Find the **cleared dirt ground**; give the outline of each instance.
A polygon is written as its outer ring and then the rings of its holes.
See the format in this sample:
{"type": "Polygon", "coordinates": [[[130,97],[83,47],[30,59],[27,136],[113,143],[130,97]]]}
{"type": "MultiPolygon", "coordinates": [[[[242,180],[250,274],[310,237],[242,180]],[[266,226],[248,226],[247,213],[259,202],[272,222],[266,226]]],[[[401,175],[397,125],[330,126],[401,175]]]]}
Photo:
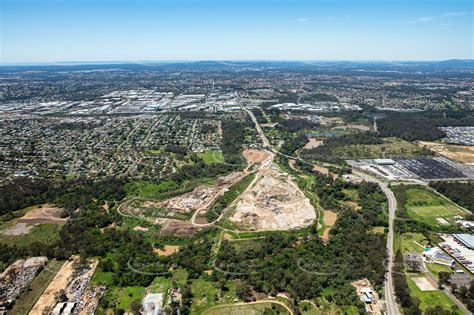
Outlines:
{"type": "Polygon", "coordinates": [[[308,142],[305,144],[304,149],[310,149],[315,148],[321,145],[324,142],[321,140],[319,140],[315,138],[309,138],[308,142]]]}
{"type": "Polygon", "coordinates": [[[196,226],[192,224],[192,223],[188,221],[170,220],[165,220],[162,223],[162,227],[160,231],[160,235],[175,236],[190,236],[204,229],[204,227],[196,226]]]}
{"type": "Polygon", "coordinates": [[[199,186],[192,191],[179,196],[174,197],[159,203],[150,201],[144,202],[142,206],[145,208],[166,208],[183,212],[189,212],[203,207],[213,199],[224,187],[229,186],[238,180],[242,174],[241,172],[235,172],[219,178],[214,186],[199,186]]]}
{"type": "Polygon", "coordinates": [[[7,236],[18,236],[28,234],[30,231],[34,226],[35,225],[30,225],[26,223],[15,223],[15,224],[8,228],[0,232],[4,235],[7,236]]]}
{"type": "Polygon", "coordinates": [[[423,276],[424,277],[413,277],[411,278],[413,281],[421,291],[432,291],[436,290],[436,288],[427,278],[423,276]]]}
{"type": "Polygon", "coordinates": [[[331,228],[335,223],[337,219],[337,216],[338,214],[332,211],[326,210],[324,212],[324,224],[329,227],[325,229],[321,238],[322,238],[323,241],[326,242],[329,240],[329,233],[331,229],[331,228]]]}
{"type": "Polygon", "coordinates": [[[178,252],[180,248],[180,246],[174,245],[165,245],[163,249],[157,248],[153,249],[153,252],[157,254],[159,256],[169,256],[173,254],[178,252]]]}
{"type": "Polygon", "coordinates": [[[67,222],[67,218],[61,218],[64,211],[62,208],[58,208],[49,204],[45,204],[40,207],[33,208],[29,211],[22,217],[17,221],[20,223],[42,223],[59,224],[63,224],[67,222]]]}
{"type": "Polygon", "coordinates": [[[316,216],[314,209],[309,200],[292,180],[285,176],[275,169],[266,169],[259,172],[254,181],[240,197],[236,205],[236,210],[230,220],[235,223],[250,230],[284,230],[304,227],[309,226],[316,216]]]}
{"type": "Polygon", "coordinates": [[[254,149],[247,149],[243,151],[243,155],[249,164],[261,163],[270,157],[271,155],[272,154],[267,151],[254,149]]]}
{"type": "Polygon", "coordinates": [[[64,264],[45,290],[32,309],[29,314],[39,314],[48,313],[47,310],[51,311],[55,304],[55,294],[62,289],[66,289],[69,283],[74,272],[74,264],[78,261],[80,257],[76,256],[69,261],[64,264]]]}
{"type": "Polygon", "coordinates": [[[474,146],[466,146],[447,144],[431,142],[424,141],[420,141],[417,143],[421,146],[425,146],[431,150],[441,155],[453,160],[469,165],[474,165],[474,146]]]}

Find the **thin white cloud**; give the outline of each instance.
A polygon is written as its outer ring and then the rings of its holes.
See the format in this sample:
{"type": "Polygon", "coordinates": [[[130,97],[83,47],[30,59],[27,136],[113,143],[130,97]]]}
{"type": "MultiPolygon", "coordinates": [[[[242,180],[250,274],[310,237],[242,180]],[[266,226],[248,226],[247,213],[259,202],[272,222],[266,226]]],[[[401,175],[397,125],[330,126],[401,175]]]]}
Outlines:
{"type": "Polygon", "coordinates": [[[413,24],[424,23],[429,22],[433,20],[433,17],[420,17],[420,18],[408,22],[409,24],[413,24]]]}
{"type": "Polygon", "coordinates": [[[295,21],[300,22],[307,22],[310,20],[307,18],[299,18],[295,21]]]}
{"type": "Polygon", "coordinates": [[[450,12],[442,14],[442,16],[462,16],[468,14],[468,12],[463,11],[461,12],[450,12]]]}

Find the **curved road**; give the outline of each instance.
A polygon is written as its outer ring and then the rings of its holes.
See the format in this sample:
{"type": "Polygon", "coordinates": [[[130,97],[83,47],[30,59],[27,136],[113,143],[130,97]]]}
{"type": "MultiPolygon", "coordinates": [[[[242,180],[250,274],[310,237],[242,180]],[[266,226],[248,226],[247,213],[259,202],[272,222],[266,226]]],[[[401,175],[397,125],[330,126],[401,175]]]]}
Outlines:
{"type": "Polygon", "coordinates": [[[386,196],[388,201],[389,219],[389,230],[387,240],[387,258],[388,262],[387,267],[387,274],[385,280],[384,289],[384,293],[387,313],[391,315],[393,314],[397,315],[401,313],[400,312],[397,304],[395,295],[393,287],[393,283],[392,272],[394,256],[393,247],[394,233],[393,229],[396,207],[397,209],[397,204],[396,199],[393,193],[386,183],[376,178],[353,168],[353,173],[359,176],[368,181],[377,183],[386,196]]]}

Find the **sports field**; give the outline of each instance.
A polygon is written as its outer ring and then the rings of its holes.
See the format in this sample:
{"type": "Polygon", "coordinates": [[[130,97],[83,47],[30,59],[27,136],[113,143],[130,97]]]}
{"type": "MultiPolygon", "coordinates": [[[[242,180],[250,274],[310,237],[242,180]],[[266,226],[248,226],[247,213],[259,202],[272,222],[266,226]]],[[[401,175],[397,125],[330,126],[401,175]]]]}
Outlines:
{"type": "Polygon", "coordinates": [[[453,217],[457,215],[466,215],[463,211],[453,203],[423,187],[412,187],[405,190],[405,196],[406,198],[405,207],[409,216],[414,219],[425,223],[432,226],[439,227],[443,226],[439,219],[444,219],[450,224],[455,223],[453,217]]]}

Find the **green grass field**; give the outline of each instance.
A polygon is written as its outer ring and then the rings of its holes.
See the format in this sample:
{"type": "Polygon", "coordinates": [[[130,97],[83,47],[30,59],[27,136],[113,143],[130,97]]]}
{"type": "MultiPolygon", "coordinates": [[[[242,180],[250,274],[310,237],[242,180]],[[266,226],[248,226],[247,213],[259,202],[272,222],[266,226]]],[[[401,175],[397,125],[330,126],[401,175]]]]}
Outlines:
{"type": "Polygon", "coordinates": [[[225,284],[227,290],[219,295],[220,289],[217,283],[207,280],[206,276],[200,278],[192,281],[191,287],[194,297],[194,302],[191,306],[191,314],[202,314],[207,313],[206,311],[215,306],[221,304],[226,304],[234,302],[237,298],[236,293],[236,280],[228,280],[225,284]]]}
{"type": "Polygon", "coordinates": [[[20,297],[16,302],[13,307],[10,313],[12,314],[27,315],[31,309],[49,284],[56,274],[57,273],[53,271],[58,271],[61,267],[65,261],[59,261],[53,260],[48,262],[47,268],[42,270],[38,275],[31,283],[28,288],[20,297]]]}
{"type": "Polygon", "coordinates": [[[125,189],[128,196],[138,196],[142,198],[155,198],[158,193],[165,192],[173,188],[177,184],[172,180],[166,180],[159,183],[155,183],[147,181],[136,181],[125,184],[125,189]]]}
{"type": "Polygon", "coordinates": [[[428,241],[423,234],[419,233],[405,233],[400,236],[398,234],[394,241],[394,247],[399,250],[403,253],[411,252],[422,253],[428,241]]]}
{"type": "Polygon", "coordinates": [[[224,163],[224,158],[222,154],[222,151],[218,150],[206,150],[199,154],[199,156],[202,160],[203,158],[204,163],[209,164],[213,164],[224,163]]]}
{"type": "MultiPolygon", "coordinates": [[[[62,224],[39,224],[35,226],[26,234],[15,236],[6,235],[0,234],[0,243],[6,243],[10,245],[24,246],[28,246],[33,243],[37,242],[45,244],[52,244],[58,240],[60,231],[62,228],[62,224]]],[[[13,221],[12,224],[16,224],[13,221]]]]}
{"type": "Polygon", "coordinates": [[[229,305],[223,306],[217,306],[213,308],[203,312],[202,314],[211,315],[247,315],[274,314],[278,314],[282,315],[284,314],[288,314],[288,312],[285,308],[280,305],[273,303],[268,302],[268,303],[257,304],[243,305],[233,306],[229,305]]]}
{"type": "Polygon", "coordinates": [[[462,314],[458,307],[454,304],[444,292],[440,290],[430,291],[421,291],[409,276],[407,276],[407,280],[410,292],[410,295],[420,300],[420,308],[424,314],[426,309],[435,307],[439,306],[448,311],[456,311],[452,314],[462,314]]]}
{"type": "Polygon", "coordinates": [[[343,159],[375,158],[403,157],[412,157],[421,155],[421,148],[415,144],[396,138],[384,138],[384,144],[362,145],[352,145],[342,146],[336,149],[336,153],[340,154],[343,159]]]}
{"type": "Polygon", "coordinates": [[[450,267],[442,265],[440,265],[432,263],[427,263],[426,266],[427,268],[431,273],[434,276],[439,280],[439,272],[442,272],[453,273],[453,271],[450,267]]]}
{"type": "Polygon", "coordinates": [[[435,218],[443,218],[451,224],[455,223],[452,217],[459,215],[464,215],[465,213],[453,203],[422,187],[413,187],[405,190],[406,201],[405,206],[408,215],[415,220],[421,221],[431,226],[438,227],[444,226],[438,222],[435,218]]]}

